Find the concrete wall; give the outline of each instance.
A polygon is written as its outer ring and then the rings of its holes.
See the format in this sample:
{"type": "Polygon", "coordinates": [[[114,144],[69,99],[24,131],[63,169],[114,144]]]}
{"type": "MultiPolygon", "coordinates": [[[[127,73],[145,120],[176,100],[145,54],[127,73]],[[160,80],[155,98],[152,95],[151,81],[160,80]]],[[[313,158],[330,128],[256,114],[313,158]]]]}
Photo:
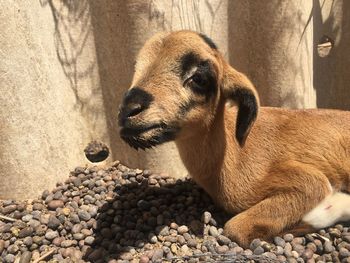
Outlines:
{"type": "Polygon", "coordinates": [[[96,59],[94,38],[91,27],[88,1],[81,1],[71,10],[60,2],[18,1],[1,1],[0,6],[0,87],[1,91],[0,106],[0,198],[21,198],[34,197],[44,189],[53,187],[55,183],[66,178],[73,167],[86,162],[83,149],[92,138],[100,139],[109,144],[109,136],[107,136],[106,122],[99,80],[98,67],[96,59]]]}
{"type": "Polygon", "coordinates": [[[117,114],[122,95],[129,87],[133,72],[135,56],[146,39],[156,32],[167,30],[190,29],[206,33],[218,44],[221,50],[234,66],[248,75],[256,85],[262,99],[262,104],[295,108],[317,107],[350,108],[349,75],[347,71],[350,65],[350,53],[347,47],[350,41],[349,3],[345,0],[256,1],[234,0],[188,1],[136,0],[123,1],[119,0],[94,1],[82,0],[65,1],[53,0],[27,1],[14,0],[0,2],[0,85],[0,181],[0,198],[23,198],[34,197],[43,190],[68,177],[68,172],[76,166],[88,163],[82,150],[92,140],[100,140],[109,145],[112,155],[109,159],[118,159],[131,166],[167,172],[172,175],[181,176],[186,174],[173,143],[169,143],[155,150],[144,152],[136,152],[121,142],[118,135],[117,114]],[[327,57],[318,57],[317,46],[324,35],[329,36],[334,44],[327,57]]]}
{"type": "Polygon", "coordinates": [[[230,63],[247,74],[256,86],[260,96],[262,105],[279,106],[294,108],[316,108],[316,93],[313,86],[313,18],[312,11],[313,5],[312,1],[281,1],[277,0],[263,1],[253,1],[235,0],[229,2],[229,29],[230,63]]]}
{"type": "Polygon", "coordinates": [[[350,1],[342,0],[326,1],[314,0],[314,44],[316,46],[323,42],[324,37],[328,37],[333,45],[327,57],[320,57],[317,53],[317,49],[314,50],[314,84],[317,94],[317,106],[320,108],[330,108],[350,110],[350,26],[350,1]]]}

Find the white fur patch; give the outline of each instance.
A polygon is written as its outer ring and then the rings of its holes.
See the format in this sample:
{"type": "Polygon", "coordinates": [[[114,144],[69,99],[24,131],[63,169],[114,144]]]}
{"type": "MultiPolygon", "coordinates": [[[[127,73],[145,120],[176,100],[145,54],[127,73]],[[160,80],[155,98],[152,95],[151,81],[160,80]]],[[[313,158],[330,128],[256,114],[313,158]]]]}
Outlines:
{"type": "Polygon", "coordinates": [[[318,205],[303,217],[303,221],[309,224],[317,229],[324,228],[334,224],[337,222],[350,220],[350,195],[341,192],[337,192],[328,196],[318,205]]]}

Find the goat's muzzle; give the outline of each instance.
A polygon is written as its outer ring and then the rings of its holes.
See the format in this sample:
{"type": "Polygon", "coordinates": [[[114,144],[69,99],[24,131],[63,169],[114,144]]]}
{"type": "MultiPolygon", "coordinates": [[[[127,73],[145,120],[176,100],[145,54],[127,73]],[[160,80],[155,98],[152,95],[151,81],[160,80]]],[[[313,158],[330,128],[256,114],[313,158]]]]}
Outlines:
{"type": "Polygon", "coordinates": [[[120,128],[120,135],[122,139],[132,147],[136,149],[143,149],[150,148],[168,141],[174,140],[178,129],[174,126],[168,125],[161,120],[154,122],[147,120],[143,113],[148,110],[150,105],[153,100],[153,96],[139,88],[132,88],[126,93],[119,111],[118,121],[120,128]]]}

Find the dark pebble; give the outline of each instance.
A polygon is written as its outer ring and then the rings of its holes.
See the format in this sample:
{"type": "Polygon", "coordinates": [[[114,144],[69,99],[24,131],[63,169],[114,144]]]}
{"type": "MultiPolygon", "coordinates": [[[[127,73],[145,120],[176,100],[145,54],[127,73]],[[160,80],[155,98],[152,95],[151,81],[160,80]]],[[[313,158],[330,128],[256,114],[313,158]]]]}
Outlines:
{"type": "Polygon", "coordinates": [[[286,241],[282,238],[277,236],[277,237],[274,238],[274,243],[278,246],[282,247],[283,248],[285,247],[286,241]]]}
{"type": "Polygon", "coordinates": [[[62,208],[64,206],[64,202],[61,200],[50,200],[52,201],[48,202],[48,208],[51,210],[56,210],[58,208],[62,208]]]}
{"type": "Polygon", "coordinates": [[[2,213],[6,215],[7,214],[9,214],[13,212],[17,209],[17,206],[15,205],[9,205],[2,208],[2,213]]]}
{"type": "Polygon", "coordinates": [[[339,250],[339,254],[341,258],[343,258],[350,257],[350,253],[348,249],[344,248],[340,248],[339,250]]]}
{"type": "Polygon", "coordinates": [[[258,247],[261,245],[261,240],[259,239],[255,239],[251,242],[250,247],[250,249],[253,251],[258,247]]]}
{"type": "Polygon", "coordinates": [[[25,227],[27,228],[23,228],[22,231],[21,229],[18,235],[19,238],[24,238],[32,235],[34,231],[32,227],[25,227]]]}
{"type": "Polygon", "coordinates": [[[11,230],[12,225],[10,224],[3,224],[5,225],[1,225],[0,228],[0,233],[4,233],[12,231],[11,230]]]}
{"type": "Polygon", "coordinates": [[[163,257],[163,250],[161,249],[157,249],[153,251],[152,260],[152,262],[155,262],[162,259],[163,257]]]}
{"type": "Polygon", "coordinates": [[[260,246],[256,247],[253,251],[254,254],[256,255],[260,255],[264,253],[265,252],[263,248],[260,246]]]}
{"type": "Polygon", "coordinates": [[[51,215],[49,218],[49,222],[48,220],[47,226],[51,229],[55,230],[61,225],[61,221],[55,216],[51,215]]]}
{"type": "MultiPolygon", "coordinates": [[[[33,240],[32,237],[27,237],[23,239],[23,244],[27,246],[28,247],[29,247],[33,244],[33,240]]],[[[1,255],[1,251],[0,253],[1,255]]]]}
{"type": "Polygon", "coordinates": [[[78,211],[78,215],[80,219],[80,220],[85,221],[87,221],[91,219],[91,216],[87,211],[81,210],[78,211]]]}
{"type": "Polygon", "coordinates": [[[101,259],[103,252],[102,248],[98,248],[100,249],[96,249],[91,252],[88,256],[88,259],[93,262],[97,262],[100,258],[101,259]]]}
{"type": "Polygon", "coordinates": [[[324,245],[322,246],[324,246],[324,250],[326,253],[330,253],[335,250],[335,247],[331,244],[333,243],[329,241],[325,241],[324,245]]]}
{"type": "Polygon", "coordinates": [[[187,245],[190,247],[194,247],[194,249],[197,245],[197,241],[196,240],[191,238],[191,240],[190,238],[187,242],[187,245]]]}
{"type": "Polygon", "coordinates": [[[8,252],[12,254],[16,254],[19,250],[19,247],[17,245],[13,244],[14,245],[10,245],[7,249],[8,252]]]}

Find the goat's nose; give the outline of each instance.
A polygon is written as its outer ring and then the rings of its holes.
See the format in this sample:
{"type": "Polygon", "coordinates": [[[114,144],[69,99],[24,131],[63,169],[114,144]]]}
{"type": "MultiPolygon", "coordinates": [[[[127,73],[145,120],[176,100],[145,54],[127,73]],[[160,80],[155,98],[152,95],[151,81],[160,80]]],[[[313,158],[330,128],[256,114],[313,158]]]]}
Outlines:
{"type": "Polygon", "coordinates": [[[126,92],[126,93],[123,100],[122,106],[120,110],[119,117],[119,121],[120,125],[123,125],[127,120],[129,118],[137,115],[148,108],[150,104],[153,100],[153,96],[140,88],[136,87],[135,87],[126,92]]]}
{"type": "Polygon", "coordinates": [[[141,112],[145,109],[145,107],[139,103],[129,103],[124,110],[124,117],[128,118],[134,116],[135,116],[141,112]]]}

